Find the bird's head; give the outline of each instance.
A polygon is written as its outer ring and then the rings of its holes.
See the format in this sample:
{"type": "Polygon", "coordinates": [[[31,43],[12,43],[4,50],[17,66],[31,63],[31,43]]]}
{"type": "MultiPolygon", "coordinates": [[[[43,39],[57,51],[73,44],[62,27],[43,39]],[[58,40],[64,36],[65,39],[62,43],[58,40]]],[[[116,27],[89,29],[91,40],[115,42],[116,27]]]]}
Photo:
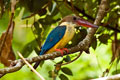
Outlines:
{"type": "Polygon", "coordinates": [[[91,23],[77,16],[70,15],[65,17],[61,20],[60,24],[64,22],[69,22],[76,25],[75,26],[75,27],[80,26],[89,27],[93,28],[97,28],[98,26],[91,23]]]}

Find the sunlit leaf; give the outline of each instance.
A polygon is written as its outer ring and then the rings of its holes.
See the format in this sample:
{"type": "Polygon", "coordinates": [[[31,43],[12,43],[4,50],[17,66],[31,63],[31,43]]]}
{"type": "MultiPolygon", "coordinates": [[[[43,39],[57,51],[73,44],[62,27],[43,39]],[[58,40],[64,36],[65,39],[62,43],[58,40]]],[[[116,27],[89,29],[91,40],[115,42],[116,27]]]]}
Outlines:
{"type": "Polygon", "coordinates": [[[96,33],[97,34],[99,34],[106,30],[106,28],[104,27],[99,27],[96,33]]]}
{"type": "Polygon", "coordinates": [[[29,10],[25,8],[22,16],[22,19],[26,19],[25,18],[32,15],[33,13],[29,11],[29,10]]]}

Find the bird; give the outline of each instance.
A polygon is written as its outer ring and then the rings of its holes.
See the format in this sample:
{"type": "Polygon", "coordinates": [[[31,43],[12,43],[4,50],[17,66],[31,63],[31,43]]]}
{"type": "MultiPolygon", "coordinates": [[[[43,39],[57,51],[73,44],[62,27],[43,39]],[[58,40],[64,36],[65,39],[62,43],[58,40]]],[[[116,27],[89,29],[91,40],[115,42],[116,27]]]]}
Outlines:
{"type": "MultiPolygon", "coordinates": [[[[85,27],[98,28],[98,26],[91,23],[85,20],[78,16],[73,15],[70,15],[66,16],[60,21],[58,26],[53,29],[48,35],[42,47],[41,48],[40,55],[42,55],[54,52],[55,51],[60,51],[63,56],[63,52],[61,51],[66,50],[64,51],[68,52],[67,48],[64,48],[65,45],[74,37],[75,31],[75,27],[83,26],[85,27]]],[[[35,69],[37,68],[40,63],[40,61],[37,61],[33,67],[35,69]]]]}

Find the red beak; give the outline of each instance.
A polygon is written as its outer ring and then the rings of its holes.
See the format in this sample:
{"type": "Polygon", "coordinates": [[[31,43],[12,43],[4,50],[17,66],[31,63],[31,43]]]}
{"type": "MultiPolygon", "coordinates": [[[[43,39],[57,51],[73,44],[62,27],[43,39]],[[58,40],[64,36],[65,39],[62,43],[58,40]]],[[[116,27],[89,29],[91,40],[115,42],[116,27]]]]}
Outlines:
{"type": "Polygon", "coordinates": [[[83,19],[78,19],[80,20],[77,20],[78,25],[86,27],[96,28],[100,27],[98,26],[93,24],[83,19]]]}

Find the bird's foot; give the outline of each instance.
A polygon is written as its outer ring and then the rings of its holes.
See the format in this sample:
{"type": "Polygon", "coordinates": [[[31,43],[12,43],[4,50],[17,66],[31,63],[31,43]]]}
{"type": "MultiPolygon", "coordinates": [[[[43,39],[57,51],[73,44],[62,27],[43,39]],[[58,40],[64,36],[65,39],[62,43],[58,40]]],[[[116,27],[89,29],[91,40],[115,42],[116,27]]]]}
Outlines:
{"type": "Polygon", "coordinates": [[[63,48],[61,49],[66,51],[66,53],[69,53],[69,50],[67,48],[63,48]]]}
{"type": "Polygon", "coordinates": [[[63,54],[63,50],[59,49],[55,49],[55,51],[59,51],[63,57],[64,52],[63,54]]]}
{"type": "Polygon", "coordinates": [[[69,50],[67,48],[64,48],[60,49],[55,49],[55,50],[60,52],[63,57],[64,53],[63,50],[65,50],[67,54],[68,52],[69,54],[69,50]]]}

